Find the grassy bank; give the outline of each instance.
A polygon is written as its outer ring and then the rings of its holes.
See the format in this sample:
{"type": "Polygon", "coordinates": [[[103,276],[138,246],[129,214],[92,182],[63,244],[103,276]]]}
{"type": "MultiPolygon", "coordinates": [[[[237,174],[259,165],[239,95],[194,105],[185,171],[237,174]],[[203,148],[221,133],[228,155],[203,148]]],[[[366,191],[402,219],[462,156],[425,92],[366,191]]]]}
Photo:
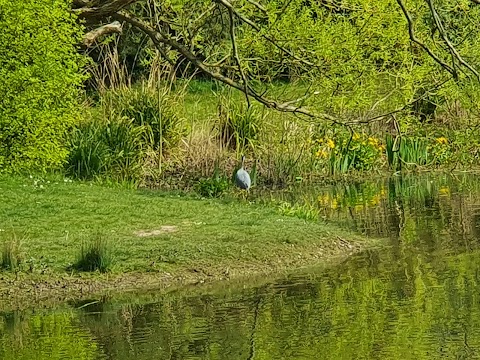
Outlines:
{"type": "Polygon", "coordinates": [[[24,296],[48,297],[49,291],[72,296],[109,289],[128,289],[188,282],[202,282],[211,279],[230,278],[286,270],[325,261],[337,256],[351,254],[363,247],[365,240],[330,225],[281,215],[275,207],[252,204],[239,197],[210,200],[195,196],[144,190],[133,190],[117,187],[107,187],[91,183],[72,182],[62,178],[46,180],[31,178],[0,177],[0,239],[3,246],[2,264],[6,269],[1,272],[0,291],[3,297],[24,296]],[[83,246],[99,242],[105,245],[112,259],[107,273],[77,271],[83,246]],[[5,253],[17,260],[17,265],[9,269],[5,264],[5,253]]]}

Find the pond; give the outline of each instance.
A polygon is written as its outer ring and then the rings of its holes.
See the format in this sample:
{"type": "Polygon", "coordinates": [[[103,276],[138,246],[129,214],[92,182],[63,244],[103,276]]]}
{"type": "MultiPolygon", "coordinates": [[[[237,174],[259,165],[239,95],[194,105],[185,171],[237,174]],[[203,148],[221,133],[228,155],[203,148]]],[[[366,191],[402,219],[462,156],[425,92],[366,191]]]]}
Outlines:
{"type": "Polygon", "coordinates": [[[232,283],[192,287],[165,293],[131,295],[120,298],[104,298],[68,304],[56,309],[15,312],[0,312],[0,359],[139,359],[401,359],[480,358],[480,180],[472,175],[427,175],[404,177],[394,176],[390,179],[305,190],[293,190],[273,195],[293,208],[308,209],[324,219],[368,236],[385,238],[386,247],[364,252],[327,268],[314,268],[272,280],[256,279],[244,284],[232,283]]]}

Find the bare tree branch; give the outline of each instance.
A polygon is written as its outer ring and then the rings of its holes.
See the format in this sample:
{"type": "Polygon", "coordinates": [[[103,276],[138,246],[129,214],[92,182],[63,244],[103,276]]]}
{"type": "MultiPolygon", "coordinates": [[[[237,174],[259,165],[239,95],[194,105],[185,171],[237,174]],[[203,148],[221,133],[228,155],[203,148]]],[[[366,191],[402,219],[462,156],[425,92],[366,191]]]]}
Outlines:
{"type": "Polygon", "coordinates": [[[257,2],[253,0],[247,0],[248,2],[257,8],[265,14],[268,14],[267,9],[257,2]]]}
{"type": "Polygon", "coordinates": [[[87,47],[88,47],[92,46],[95,41],[100,37],[108,34],[115,33],[122,33],[122,26],[119,21],[114,21],[114,22],[99,27],[85,34],[83,38],[83,45],[87,47]]]}
{"type": "Polygon", "coordinates": [[[244,89],[244,94],[245,94],[248,107],[250,108],[251,104],[250,105],[248,86],[248,82],[242,67],[238,53],[237,45],[236,43],[235,32],[234,15],[233,11],[230,7],[228,10],[229,14],[230,26],[230,32],[233,55],[238,67],[238,71],[239,71],[243,81],[244,89]]]}
{"type": "Polygon", "coordinates": [[[111,0],[98,5],[94,3],[86,1],[81,0],[77,0],[73,3],[83,7],[78,7],[71,10],[81,18],[102,18],[110,16],[125,8],[134,3],[140,0],[111,0]]]}
{"type": "MultiPolygon", "coordinates": [[[[365,119],[357,120],[342,123],[346,126],[352,126],[356,125],[367,124],[377,121],[383,120],[390,117],[394,116],[394,115],[405,111],[411,107],[414,104],[428,97],[428,92],[426,92],[420,96],[397,108],[388,112],[365,119]]],[[[453,78],[449,77],[447,79],[440,82],[435,85],[430,91],[435,91],[441,88],[453,78]]],[[[378,100],[383,102],[383,99],[378,100]]],[[[374,105],[375,107],[378,102],[374,105]]],[[[390,94],[386,95],[389,96],[390,94]]]]}
{"type": "Polygon", "coordinates": [[[455,76],[455,72],[453,68],[440,59],[435,53],[423,43],[415,36],[413,21],[402,0],[397,0],[397,2],[401,8],[403,12],[408,24],[409,34],[411,41],[419,45],[423,50],[427,52],[427,54],[447,71],[455,76]]]}
{"type": "Polygon", "coordinates": [[[243,22],[247,24],[257,31],[260,35],[262,37],[268,41],[276,47],[283,52],[287,54],[294,59],[306,65],[311,66],[318,66],[313,63],[299,57],[292,53],[291,51],[280,45],[272,38],[262,33],[260,27],[252,21],[238,12],[229,1],[225,0],[213,0],[221,4],[231,11],[243,22]]]}

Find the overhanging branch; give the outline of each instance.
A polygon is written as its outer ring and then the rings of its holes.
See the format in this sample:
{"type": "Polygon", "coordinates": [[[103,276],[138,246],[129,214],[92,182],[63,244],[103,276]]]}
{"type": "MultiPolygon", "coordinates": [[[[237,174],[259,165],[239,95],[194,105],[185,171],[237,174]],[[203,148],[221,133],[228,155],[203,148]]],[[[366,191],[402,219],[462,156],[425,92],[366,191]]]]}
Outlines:
{"type": "Polygon", "coordinates": [[[72,11],[76,14],[81,18],[104,18],[112,15],[134,3],[140,0],[112,0],[104,2],[97,4],[97,2],[78,0],[73,3],[74,7],[72,11]]]}
{"type": "Polygon", "coordinates": [[[101,26],[85,34],[83,38],[83,45],[87,47],[88,47],[92,46],[99,37],[109,34],[114,33],[122,33],[122,25],[117,21],[112,22],[112,23],[101,26]]]}
{"type": "Polygon", "coordinates": [[[416,37],[414,29],[413,21],[411,17],[402,0],[397,0],[397,2],[401,8],[403,12],[408,24],[409,36],[411,41],[419,45],[428,55],[448,72],[455,76],[455,70],[443,61],[429,48],[416,37]]]}
{"type": "Polygon", "coordinates": [[[480,82],[480,74],[468,63],[464,60],[453,44],[452,44],[447,35],[445,29],[439,16],[436,10],[432,0],[427,0],[428,5],[436,26],[443,40],[447,46],[452,55],[452,57],[458,60],[458,62],[472,72],[480,82]]]}
{"type": "Polygon", "coordinates": [[[166,44],[183,56],[198,69],[212,78],[239,90],[258,101],[260,103],[267,107],[278,111],[292,113],[306,116],[312,118],[319,118],[337,123],[340,123],[336,118],[328,114],[322,113],[315,113],[303,107],[299,107],[294,105],[290,102],[281,103],[267,98],[253,90],[251,87],[246,87],[242,84],[232,79],[209,67],[199,59],[190,50],[160,29],[155,29],[150,25],[126,11],[120,11],[112,17],[118,20],[127,22],[146,33],[157,47],[161,44],[166,44]]]}

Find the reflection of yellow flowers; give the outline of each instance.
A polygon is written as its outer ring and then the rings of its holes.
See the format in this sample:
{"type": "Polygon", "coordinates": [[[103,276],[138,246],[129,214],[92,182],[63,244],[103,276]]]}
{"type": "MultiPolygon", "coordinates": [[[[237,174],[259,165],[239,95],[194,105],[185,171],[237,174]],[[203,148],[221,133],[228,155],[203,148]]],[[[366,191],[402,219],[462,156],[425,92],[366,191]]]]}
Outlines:
{"type": "Polygon", "coordinates": [[[335,142],[334,144],[333,140],[329,139],[327,141],[327,145],[330,149],[334,149],[335,147],[335,142]]]}
{"type": "Polygon", "coordinates": [[[440,144],[447,144],[448,142],[447,138],[443,137],[440,137],[436,139],[436,142],[440,144]]]}

